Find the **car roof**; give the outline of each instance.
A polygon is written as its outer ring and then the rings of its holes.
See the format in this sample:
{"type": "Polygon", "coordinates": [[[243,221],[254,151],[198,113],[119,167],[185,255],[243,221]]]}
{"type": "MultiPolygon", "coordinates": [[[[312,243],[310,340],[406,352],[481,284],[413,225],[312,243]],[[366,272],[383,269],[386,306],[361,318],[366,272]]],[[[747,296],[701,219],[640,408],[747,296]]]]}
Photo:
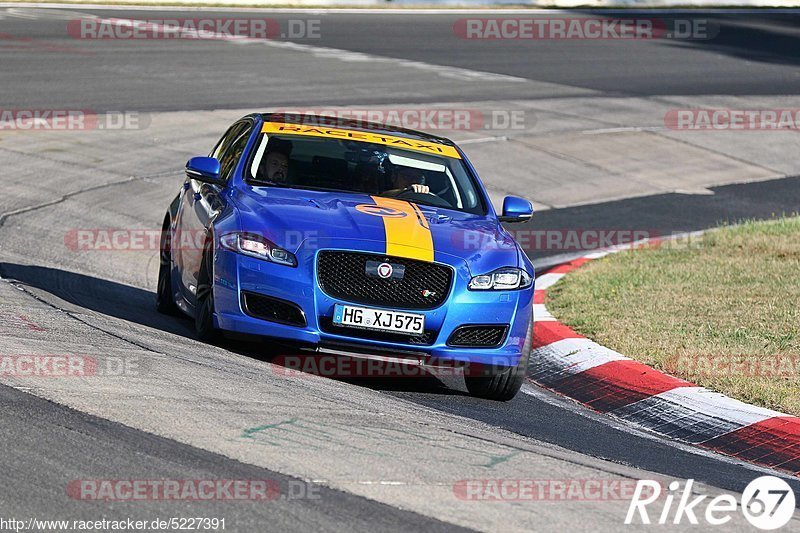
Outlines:
{"type": "Polygon", "coordinates": [[[302,113],[261,113],[260,115],[264,122],[275,122],[308,126],[321,126],[373,133],[392,135],[421,141],[432,142],[455,147],[455,143],[449,139],[419,131],[363,120],[358,120],[322,115],[302,113]]]}

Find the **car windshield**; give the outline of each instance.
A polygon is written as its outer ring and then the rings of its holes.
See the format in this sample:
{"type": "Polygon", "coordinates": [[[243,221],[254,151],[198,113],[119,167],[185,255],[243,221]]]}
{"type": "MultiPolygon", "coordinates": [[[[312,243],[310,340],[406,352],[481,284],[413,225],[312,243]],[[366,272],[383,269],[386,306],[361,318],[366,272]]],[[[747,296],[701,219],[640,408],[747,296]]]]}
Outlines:
{"type": "MultiPolygon", "coordinates": [[[[486,211],[482,196],[473,178],[460,158],[347,139],[262,133],[247,171],[247,181],[252,184],[315,190],[324,190],[392,197],[420,204],[484,215],[486,211]]],[[[446,147],[453,156],[457,153],[451,148],[446,147]]]]}

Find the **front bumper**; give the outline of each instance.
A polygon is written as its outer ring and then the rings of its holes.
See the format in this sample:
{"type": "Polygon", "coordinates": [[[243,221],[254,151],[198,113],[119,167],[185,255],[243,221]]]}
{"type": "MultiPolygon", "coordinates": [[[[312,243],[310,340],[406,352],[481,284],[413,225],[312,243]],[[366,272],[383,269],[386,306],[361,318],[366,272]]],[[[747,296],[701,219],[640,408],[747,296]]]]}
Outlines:
{"type": "MultiPolygon", "coordinates": [[[[533,288],[515,291],[471,291],[466,288],[471,276],[463,262],[452,256],[437,256],[436,260],[454,267],[455,273],[450,292],[444,304],[432,310],[405,309],[386,306],[386,308],[425,315],[426,330],[434,330],[435,334],[428,345],[363,338],[354,329],[352,334],[342,328],[332,333],[325,323],[332,317],[334,305],[352,303],[331,297],[323,292],[317,283],[316,256],[320,250],[303,250],[298,250],[298,266],[293,268],[249,257],[222,249],[217,250],[215,258],[215,288],[216,324],[221,330],[276,338],[292,343],[321,347],[347,346],[365,351],[374,350],[377,354],[402,356],[412,354],[434,361],[465,362],[515,367],[519,359],[531,319],[533,288]],[[289,325],[252,317],[244,311],[241,297],[243,290],[294,303],[304,313],[306,326],[289,325]],[[447,342],[452,332],[461,326],[471,324],[491,324],[508,325],[508,330],[501,345],[491,348],[471,348],[448,346],[447,342]]],[[[380,243],[360,242],[358,251],[383,253],[380,243]]],[[[330,246],[325,249],[344,249],[330,246]]]]}

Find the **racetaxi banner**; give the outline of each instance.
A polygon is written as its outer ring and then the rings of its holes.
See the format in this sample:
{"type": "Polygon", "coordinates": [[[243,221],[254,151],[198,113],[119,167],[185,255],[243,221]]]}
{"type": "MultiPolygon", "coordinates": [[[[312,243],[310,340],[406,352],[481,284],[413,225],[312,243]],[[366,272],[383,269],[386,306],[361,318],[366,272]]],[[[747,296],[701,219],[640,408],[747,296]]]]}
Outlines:
{"type": "Polygon", "coordinates": [[[388,135],[371,132],[350,130],[317,126],[307,126],[283,123],[265,122],[262,128],[262,132],[268,134],[284,134],[331,138],[346,139],[377,144],[458,159],[462,158],[458,151],[451,146],[421,140],[388,135]]]}

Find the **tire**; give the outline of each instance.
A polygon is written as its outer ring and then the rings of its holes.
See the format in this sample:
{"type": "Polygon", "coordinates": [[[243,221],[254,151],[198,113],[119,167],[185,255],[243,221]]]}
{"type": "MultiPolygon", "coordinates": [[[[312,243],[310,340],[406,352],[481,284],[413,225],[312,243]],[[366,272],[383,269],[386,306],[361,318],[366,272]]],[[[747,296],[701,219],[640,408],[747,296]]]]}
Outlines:
{"type": "Polygon", "coordinates": [[[514,398],[519,391],[527,375],[532,343],[532,320],[529,324],[520,359],[516,367],[486,366],[481,367],[475,376],[465,376],[466,387],[471,396],[498,401],[508,401],[514,398]]]}
{"type": "Polygon", "coordinates": [[[221,339],[221,333],[218,329],[214,327],[214,317],[215,309],[213,283],[213,239],[209,238],[206,245],[198,278],[195,309],[195,329],[198,339],[207,343],[213,343],[221,339]]]}
{"type": "Polygon", "coordinates": [[[167,215],[162,230],[160,242],[160,259],[156,299],[156,310],[163,314],[174,316],[180,316],[180,311],[175,302],[172,292],[171,272],[172,268],[171,247],[170,222],[169,215],[167,215]]]}

